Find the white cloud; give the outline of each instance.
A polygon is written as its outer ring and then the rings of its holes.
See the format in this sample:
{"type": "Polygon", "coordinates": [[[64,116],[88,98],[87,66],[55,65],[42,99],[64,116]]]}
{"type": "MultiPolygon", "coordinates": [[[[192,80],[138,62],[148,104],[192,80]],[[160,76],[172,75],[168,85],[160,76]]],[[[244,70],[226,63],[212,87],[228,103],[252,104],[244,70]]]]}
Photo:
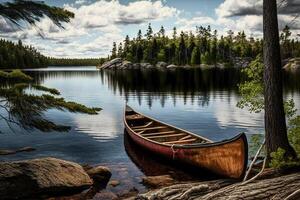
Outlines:
{"type": "MultiPolygon", "coordinates": [[[[243,30],[247,33],[257,37],[261,37],[263,25],[262,20],[262,8],[263,0],[226,0],[216,8],[215,11],[218,19],[219,25],[223,25],[223,27],[228,28],[235,31],[239,31],[243,30]]],[[[291,28],[294,36],[299,32],[300,28],[300,24],[299,20],[293,20],[298,13],[300,13],[300,0],[287,0],[285,1],[277,1],[278,13],[278,19],[279,29],[282,30],[286,24],[291,28]]]]}
{"type": "MultiPolygon", "coordinates": [[[[162,1],[151,1],[145,0],[141,1],[131,2],[126,5],[122,4],[118,1],[108,1],[102,0],[91,3],[87,5],[88,1],[84,0],[78,0],[73,4],[68,4],[64,5],[64,8],[75,13],[75,17],[69,24],[64,24],[65,29],[59,29],[50,20],[46,18],[37,23],[37,27],[31,27],[24,31],[16,30],[11,30],[10,33],[5,29],[4,33],[0,31],[0,36],[12,39],[28,38],[27,43],[32,44],[37,43],[33,41],[38,40],[43,43],[40,39],[39,40],[41,32],[44,38],[54,43],[56,47],[53,52],[53,45],[46,46],[41,52],[52,56],[63,56],[74,57],[74,55],[83,55],[87,52],[94,52],[94,54],[86,54],[87,57],[96,55],[96,50],[101,50],[97,56],[101,54],[106,56],[109,52],[113,41],[118,42],[122,41],[123,37],[121,27],[132,24],[138,24],[147,23],[153,21],[165,20],[171,17],[175,17],[180,12],[175,8],[164,5],[162,1]],[[93,40],[89,41],[90,36],[94,38],[93,40]]],[[[4,23],[0,20],[0,25],[4,23]]]]}

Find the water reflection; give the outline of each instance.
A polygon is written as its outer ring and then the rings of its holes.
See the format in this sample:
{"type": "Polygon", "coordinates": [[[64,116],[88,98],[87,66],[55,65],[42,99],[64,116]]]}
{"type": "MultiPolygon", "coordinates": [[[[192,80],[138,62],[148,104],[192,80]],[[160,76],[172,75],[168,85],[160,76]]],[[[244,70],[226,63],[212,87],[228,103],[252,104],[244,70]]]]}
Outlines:
{"type": "Polygon", "coordinates": [[[167,99],[171,98],[174,105],[176,105],[176,97],[180,95],[183,99],[185,105],[189,100],[192,104],[196,103],[201,106],[208,105],[211,96],[215,97],[215,93],[211,94],[212,91],[227,91],[229,98],[232,92],[236,92],[237,84],[241,79],[241,75],[237,70],[233,69],[221,70],[223,69],[200,70],[199,69],[191,70],[178,69],[173,71],[165,71],[155,70],[147,71],[143,70],[119,71],[102,71],[99,73],[104,74],[109,87],[113,92],[125,97],[127,102],[131,96],[136,97],[140,106],[142,103],[142,97],[145,97],[148,106],[151,107],[153,100],[159,100],[163,108],[167,99]]]}
{"type": "MultiPolygon", "coordinates": [[[[123,110],[126,102],[138,111],[157,119],[206,137],[212,140],[217,141],[232,137],[240,132],[245,132],[249,135],[263,132],[263,114],[252,114],[235,106],[239,98],[236,86],[243,80],[243,76],[236,69],[188,70],[160,71],[156,70],[142,71],[99,71],[94,67],[70,67],[66,68],[52,67],[51,68],[26,72],[34,77],[35,81],[49,87],[57,88],[61,93],[63,97],[70,101],[75,101],[90,106],[103,108],[99,115],[90,116],[76,113],[70,113],[52,110],[47,112],[46,116],[51,120],[64,124],[72,126],[72,130],[68,134],[54,132],[45,134],[34,130],[27,133],[18,129],[15,134],[10,132],[4,123],[0,121],[0,127],[3,132],[10,133],[0,135],[0,149],[16,149],[26,146],[31,146],[38,151],[1,157],[0,160],[10,160],[27,159],[39,157],[52,156],[81,163],[95,164],[104,163],[112,169],[113,174],[112,178],[121,180],[121,185],[135,187],[142,191],[143,187],[139,183],[143,174],[152,175],[175,172],[181,175],[180,168],[173,168],[166,163],[156,159],[139,149],[133,148],[126,139],[124,141],[123,110]]],[[[296,107],[300,109],[300,83],[299,74],[284,73],[284,91],[286,97],[293,97],[296,103],[296,107]]]]}
{"type": "Polygon", "coordinates": [[[139,146],[129,137],[128,133],[124,129],[124,144],[127,155],[129,156],[133,163],[135,163],[138,168],[147,176],[157,176],[162,175],[169,174],[176,180],[181,181],[194,180],[198,179],[205,180],[212,179],[216,177],[216,175],[204,169],[194,168],[191,166],[176,162],[171,161],[150,152],[139,146]]]}

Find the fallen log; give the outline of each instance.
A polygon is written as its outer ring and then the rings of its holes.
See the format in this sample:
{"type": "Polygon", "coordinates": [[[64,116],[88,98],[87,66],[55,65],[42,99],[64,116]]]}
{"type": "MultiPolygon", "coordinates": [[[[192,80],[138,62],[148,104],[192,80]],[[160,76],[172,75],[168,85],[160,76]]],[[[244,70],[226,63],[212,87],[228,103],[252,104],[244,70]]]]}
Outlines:
{"type": "Polygon", "coordinates": [[[300,199],[300,193],[296,191],[300,189],[300,173],[298,172],[296,173],[263,179],[259,179],[247,184],[237,183],[231,183],[227,180],[221,180],[195,183],[179,184],[147,192],[147,193],[139,195],[136,199],[147,200],[173,200],[178,199],[189,200],[191,199],[196,200],[231,200],[235,199],[252,200],[268,199],[277,200],[281,200],[286,198],[290,195],[289,200],[300,199]]]}

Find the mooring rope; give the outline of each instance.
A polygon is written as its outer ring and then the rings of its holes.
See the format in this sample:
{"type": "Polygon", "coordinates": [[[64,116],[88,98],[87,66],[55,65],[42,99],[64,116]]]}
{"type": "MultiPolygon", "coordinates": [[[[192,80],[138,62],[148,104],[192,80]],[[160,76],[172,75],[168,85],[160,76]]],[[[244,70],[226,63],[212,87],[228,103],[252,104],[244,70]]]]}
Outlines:
{"type": "Polygon", "coordinates": [[[243,180],[243,183],[241,184],[245,184],[250,182],[256,179],[263,171],[265,167],[266,163],[266,157],[264,158],[263,165],[261,170],[258,174],[247,181],[246,181],[251,171],[253,166],[257,159],[262,149],[265,144],[265,139],[262,144],[258,150],[250,165],[248,170],[247,171],[243,180]]]}
{"type": "Polygon", "coordinates": [[[176,151],[174,148],[175,144],[172,144],[171,147],[172,153],[173,151],[173,157],[172,155],[174,161],[175,158],[175,154],[178,152],[178,148],[176,151]]]}

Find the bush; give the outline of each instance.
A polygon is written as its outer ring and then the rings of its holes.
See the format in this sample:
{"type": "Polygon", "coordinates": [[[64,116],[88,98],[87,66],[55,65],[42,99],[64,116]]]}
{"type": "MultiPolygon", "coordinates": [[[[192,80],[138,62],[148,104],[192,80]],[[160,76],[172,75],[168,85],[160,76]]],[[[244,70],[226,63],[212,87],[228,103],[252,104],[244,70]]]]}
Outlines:
{"type": "Polygon", "coordinates": [[[292,167],[300,166],[300,163],[296,161],[292,158],[290,157],[286,157],[285,154],[285,150],[281,148],[277,148],[279,149],[275,152],[272,152],[270,156],[271,156],[270,168],[271,167],[277,169],[286,169],[292,167]]]}

